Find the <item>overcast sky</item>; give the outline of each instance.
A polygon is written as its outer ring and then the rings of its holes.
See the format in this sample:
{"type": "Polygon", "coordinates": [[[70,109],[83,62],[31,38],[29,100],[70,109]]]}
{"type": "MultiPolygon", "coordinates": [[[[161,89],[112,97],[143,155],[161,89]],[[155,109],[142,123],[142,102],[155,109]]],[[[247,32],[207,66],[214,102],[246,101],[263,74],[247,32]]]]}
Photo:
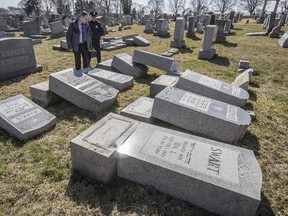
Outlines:
{"type": "MultiPolygon", "coordinates": [[[[6,7],[11,6],[12,6],[16,7],[18,3],[21,0],[0,0],[0,7],[8,8],[6,7]]],[[[136,2],[140,4],[146,5],[148,1],[149,0],[133,0],[131,1],[136,2]]],[[[269,7],[266,8],[269,10],[273,10],[274,8],[275,2],[267,2],[269,3],[269,7]]],[[[165,12],[169,12],[168,8],[168,4],[169,0],[165,0],[166,5],[165,12]]],[[[235,8],[236,10],[238,9],[236,8],[235,8]]],[[[281,9],[279,8],[278,8],[279,10],[281,9]]]]}

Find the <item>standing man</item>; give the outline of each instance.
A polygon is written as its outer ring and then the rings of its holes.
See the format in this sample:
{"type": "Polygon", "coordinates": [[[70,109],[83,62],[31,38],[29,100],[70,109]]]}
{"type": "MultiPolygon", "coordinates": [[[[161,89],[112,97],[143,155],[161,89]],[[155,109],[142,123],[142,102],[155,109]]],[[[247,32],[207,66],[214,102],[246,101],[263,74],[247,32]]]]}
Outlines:
{"type": "MultiPolygon", "coordinates": [[[[91,12],[90,15],[91,15],[91,19],[89,22],[89,24],[91,29],[92,35],[92,45],[95,50],[96,50],[97,62],[98,63],[102,62],[101,61],[101,55],[100,44],[101,36],[105,35],[104,34],[104,30],[101,25],[101,22],[97,20],[97,17],[98,13],[96,12],[91,12]]],[[[89,63],[90,65],[91,56],[91,52],[89,52],[89,63]]]]}
{"type": "Polygon", "coordinates": [[[88,24],[88,13],[84,11],[83,11],[78,19],[74,22],[70,24],[67,32],[66,37],[67,44],[69,51],[74,51],[75,65],[76,70],[80,70],[81,68],[81,54],[82,56],[83,64],[83,68],[85,68],[89,66],[88,57],[89,51],[92,47],[91,32],[90,28],[88,24]]]}

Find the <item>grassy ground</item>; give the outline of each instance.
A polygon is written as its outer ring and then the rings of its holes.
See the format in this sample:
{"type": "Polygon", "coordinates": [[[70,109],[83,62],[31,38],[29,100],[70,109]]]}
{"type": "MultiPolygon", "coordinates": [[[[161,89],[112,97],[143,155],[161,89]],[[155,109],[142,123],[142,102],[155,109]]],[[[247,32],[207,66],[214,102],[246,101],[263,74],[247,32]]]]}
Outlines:
{"type": "MultiPolygon", "coordinates": [[[[135,81],[133,88],[119,94],[117,103],[109,110],[104,113],[96,114],[85,111],[65,101],[59,104],[49,107],[48,111],[57,116],[57,124],[55,128],[37,138],[26,143],[19,142],[0,128],[0,215],[138,215],[211,215],[210,213],[189,204],[170,197],[149,188],[125,180],[119,179],[108,185],[98,184],[72,173],[69,141],[89,127],[109,112],[117,112],[141,96],[149,96],[149,83],[164,72],[151,68],[147,77],[135,81]]],[[[261,26],[253,23],[246,25],[244,20],[236,24],[232,35],[227,38],[228,43],[215,45],[219,57],[209,61],[197,60],[198,52],[202,44],[201,40],[196,41],[186,38],[186,47],[175,58],[181,61],[181,71],[188,69],[202,73],[231,83],[237,75],[238,63],[240,59],[249,60],[252,68],[259,72],[259,76],[254,76],[249,88],[250,98],[245,108],[255,110],[257,119],[249,127],[244,139],[239,145],[254,150],[263,174],[263,181],[262,192],[263,200],[260,205],[261,215],[288,215],[288,143],[287,139],[288,127],[288,50],[280,48],[276,39],[272,39],[265,37],[244,37],[246,32],[262,31],[261,26]]],[[[37,62],[45,67],[43,72],[0,82],[0,100],[21,93],[30,99],[29,86],[47,79],[51,73],[74,66],[72,53],[56,51],[52,51],[52,45],[59,44],[60,39],[44,40],[42,44],[34,46],[37,62]]],[[[171,38],[165,39],[143,34],[144,26],[138,26],[134,25],[132,30],[110,33],[111,36],[121,36],[136,33],[143,35],[152,42],[151,46],[139,49],[147,50],[159,54],[169,49],[171,38]]],[[[103,60],[111,59],[115,54],[123,52],[133,54],[134,46],[111,52],[102,52],[103,60]]],[[[174,24],[170,24],[172,34],[174,24]]],[[[198,33],[200,39],[204,36],[198,33]]]]}

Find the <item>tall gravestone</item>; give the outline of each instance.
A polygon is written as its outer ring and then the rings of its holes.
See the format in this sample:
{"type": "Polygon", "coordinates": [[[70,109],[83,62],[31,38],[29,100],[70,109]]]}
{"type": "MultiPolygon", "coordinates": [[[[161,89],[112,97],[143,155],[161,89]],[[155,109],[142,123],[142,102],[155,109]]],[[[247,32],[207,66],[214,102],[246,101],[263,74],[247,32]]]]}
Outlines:
{"type": "MultiPolygon", "coordinates": [[[[78,71],[72,68],[58,72],[50,74],[49,81],[49,89],[56,94],[83,109],[94,112],[100,112],[110,108],[116,100],[119,91],[118,90],[99,81],[87,75],[81,71],[78,71]]],[[[88,69],[84,69],[88,71],[88,69]]]]}
{"type": "Polygon", "coordinates": [[[235,11],[231,11],[229,14],[229,16],[228,20],[231,20],[230,27],[230,29],[233,29],[234,27],[233,22],[235,14],[235,11]]]}
{"type": "Polygon", "coordinates": [[[204,25],[205,27],[210,24],[211,17],[212,16],[208,14],[205,16],[204,25]]]}
{"type": "Polygon", "coordinates": [[[202,49],[199,52],[198,57],[199,59],[208,60],[212,59],[215,55],[217,50],[212,47],[212,42],[214,34],[215,29],[215,25],[209,25],[207,26],[206,26],[202,49]]]}
{"type": "Polygon", "coordinates": [[[176,20],[174,35],[174,39],[175,40],[171,41],[170,47],[173,47],[180,48],[185,46],[185,41],[183,40],[185,27],[185,18],[183,17],[178,17],[176,20]]]}
{"type": "Polygon", "coordinates": [[[228,36],[230,34],[231,30],[230,29],[232,20],[231,22],[231,20],[227,20],[226,25],[225,23],[225,27],[224,34],[228,36]]]}
{"type": "Polygon", "coordinates": [[[158,19],[157,22],[157,26],[156,24],[157,30],[156,28],[157,33],[154,35],[158,36],[163,37],[168,37],[170,36],[170,32],[168,30],[168,21],[165,19],[158,19]]]}
{"type": "Polygon", "coordinates": [[[216,23],[216,15],[215,14],[211,14],[210,25],[215,25],[216,23]]]}
{"type": "Polygon", "coordinates": [[[191,16],[189,17],[188,30],[186,34],[186,37],[191,38],[193,38],[195,35],[195,30],[194,32],[195,26],[195,17],[191,16]]]}
{"type": "Polygon", "coordinates": [[[0,40],[0,45],[1,49],[0,54],[0,80],[2,80],[38,72],[42,70],[42,66],[36,64],[35,54],[33,49],[32,40],[29,38],[4,38],[0,40]]]}
{"type": "Polygon", "coordinates": [[[177,88],[167,87],[154,98],[154,103],[152,111],[152,116],[156,118],[182,128],[190,131],[196,134],[200,134],[205,137],[229,143],[236,143],[243,138],[250,123],[251,123],[251,119],[248,113],[244,110],[238,107],[216,100],[196,94],[177,88]]]}
{"type": "Polygon", "coordinates": [[[269,21],[266,28],[267,30],[268,35],[272,30],[274,27],[275,23],[276,13],[275,12],[271,12],[270,16],[269,21]]]}
{"type": "Polygon", "coordinates": [[[146,20],[145,24],[145,28],[144,33],[149,34],[153,33],[153,29],[152,20],[148,19],[150,20],[146,20]]]}
{"type": "Polygon", "coordinates": [[[217,33],[215,43],[223,43],[227,40],[226,39],[224,32],[224,27],[226,22],[227,21],[223,19],[219,19],[217,20],[216,21],[217,29],[217,33]]]}
{"type": "Polygon", "coordinates": [[[261,199],[262,173],[253,151],[219,142],[194,136],[176,131],[144,123],[140,123],[138,127],[118,150],[117,171],[117,175],[122,178],[147,186],[151,186],[157,190],[171,196],[188,202],[192,204],[205,209],[217,215],[230,216],[254,216],[260,203],[261,199]]]}
{"type": "Polygon", "coordinates": [[[16,95],[18,96],[11,97],[7,99],[0,100],[0,127],[7,131],[9,133],[21,140],[25,141],[39,135],[44,132],[52,128],[56,123],[56,117],[39,106],[28,99],[22,95],[16,95]]]}
{"type": "Polygon", "coordinates": [[[26,21],[22,23],[24,24],[23,25],[24,37],[31,37],[31,35],[39,35],[40,33],[40,27],[39,22],[33,21],[26,21]]]}

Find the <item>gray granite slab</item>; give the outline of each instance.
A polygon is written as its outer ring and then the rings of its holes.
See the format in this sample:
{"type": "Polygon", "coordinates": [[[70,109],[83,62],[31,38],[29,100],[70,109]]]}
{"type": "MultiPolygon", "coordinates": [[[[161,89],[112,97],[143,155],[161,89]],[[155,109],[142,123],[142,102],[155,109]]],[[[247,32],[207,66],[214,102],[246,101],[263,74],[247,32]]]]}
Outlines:
{"type": "Polygon", "coordinates": [[[25,75],[32,73],[38,72],[42,70],[42,65],[37,65],[35,57],[34,48],[33,50],[32,40],[29,38],[0,38],[0,45],[1,49],[0,56],[0,80],[2,80],[25,75]]]}
{"type": "Polygon", "coordinates": [[[134,80],[132,76],[130,76],[114,72],[103,69],[97,68],[96,68],[86,73],[90,76],[110,86],[119,90],[120,91],[129,88],[133,85],[133,80],[134,80]]]}
{"type": "Polygon", "coordinates": [[[37,136],[50,129],[56,124],[56,117],[39,106],[28,99],[22,95],[16,95],[18,96],[11,97],[0,101],[0,127],[12,135],[16,137],[20,140],[26,141],[27,140],[37,136]]]}
{"type": "Polygon", "coordinates": [[[136,44],[138,46],[148,46],[152,43],[143,37],[141,36],[135,36],[133,40],[134,44],[136,44]]]}
{"type": "Polygon", "coordinates": [[[170,46],[173,47],[180,48],[185,46],[185,42],[183,38],[184,38],[185,22],[185,18],[183,17],[178,17],[176,20],[175,28],[174,33],[174,39],[175,40],[171,41],[170,46]]]}
{"type": "Polygon", "coordinates": [[[278,41],[279,44],[281,48],[288,48],[288,32],[286,32],[278,41]]]}
{"type": "Polygon", "coordinates": [[[51,91],[49,89],[49,80],[46,80],[46,81],[30,86],[30,92],[33,102],[34,102],[43,107],[45,107],[44,108],[57,103],[61,102],[63,99],[51,91]]]}
{"type": "Polygon", "coordinates": [[[214,38],[216,34],[215,30],[216,26],[214,25],[207,25],[205,29],[205,34],[203,40],[203,44],[202,49],[200,49],[198,56],[199,59],[209,60],[213,58],[215,56],[216,52],[212,45],[213,43],[213,36],[214,38]]]}
{"type": "Polygon", "coordinates": [[[196,134],[199,134],[208,138],[229,143],[236,143],[243,137],[245,132],[251,121],[249,114],[240,108],[226,103],[189,92],[177,88],[167,87],[165,89],[155,96],[152,112],[152,116],[156,118],[172,124],[190,131],[196,134]]]}
{"type": "Polygon", "coordinates": [[[151,114],[154,100],[151,98],[145,97],[141,97],[137,99],[137,100],[130,104],[121,111],[121,115],[132,118],[133,119],[148,123],[153,123],[154,121],[154,119],[151,114]]]}
{"type": "Polygon", "coordinates": [[[176,87],[193,93],[205,96],[210,98],[228,103],[239,107],[244,106],[246,102],[249,98],[248,92],[243,89],[236,86],[204,75],[188,70],[186,70],[180,77],[176,87]]]}
{"type": "Polygon", "coordinates": [[[167,51],[167,52],[162,53],[162,56],[168,57],[172,57],[174,54],[170,52],[167,51]]]}
{"type": "Polygon", "coordinates": [[[150,97],[154,97],[164,89],[168,86],[172,87],[176,86],[177,83],[179,79],[179,77],[175,76],[166,75],[162,75],[150,83],[150,97]]]}
{"type": "Polygon", "coordinates": [[[62,21],[63,20],[59,20],[59,21],[52,22],[48,25],[50,25],[51,33],[52,33],[51,38],[56,38],[63,37],[65,35],[64,32],[64,27],[62,21]]]}
{"type": "Polygon", "coordinates": [[[71,150],[71,158],[72,162],[73,170],[95,181],[102,183],[108,183],[116,177],[117,173],[117,149],[131,134],[135,130],[139,124],[139,122],[132,119],[121,116],[113,113],[110,113],[95,124],[83,132],[75,138],[70,142],[71,150]]]}
{"type": "Polygon", "coordinates": [[[97,64],[96,67],[97,68],[99,68],[111,71],[118,72],[118,70],[113,67],[112,66],[112,60],[114,59],[110,59],[108,60],[107,60],[97,64]]]}
{"type": "Polygon", "coordinates": [[[118,90],[99,81],[85,74],[92,68],[87,68],[81,71],[73,70],[75,69],[71,68],[62,71],[50,74],[49,81],[49,89],[56,94],[72,103],[77,106],[83,109],[94,112],[100,112],[109,109],[113,105],[117,98],[118,90]]]}
{"type": "Polygon", "coordinates": [[[40,27],[39,23],[32,21],[24,21],[23,23],[23,27],[24,37],[30,37],[32,35],[39,35],[40,33],[40,27]]]}
{"type": "Polygon", "coordinates": [[[118,150],[117,171],[117,175],[122,178],[147,186],[151,186],[159,191],[205,209],[216,215],[231,216],[254,216],[261,200],[262,173],[259,165],[254,155],[253,151],[183,133],[168,129],[144,123],[140,123],[140,125],[118,150]]]}
{"type": "Polygon", "coordinates": [[[131,76],[135,78],[140,78],[146,75],[147,73],[148,68],[144,65],[133,62],[132,57],[126,53],[120,53],[122,54],[118,54],[113,57],[112,66],[113,67],[117,69],[120,72],[127,75],[131,76]]]}
{"type": "Polygon", "coordinates": [[[141,64],[161,69],[168,72],[177,71],[179,67],[180,63],[179,61],[172,58],[170,58],[162,56],[149,52],[141,50],[134,50],[133,57],[133,61],[141,64]]]}

